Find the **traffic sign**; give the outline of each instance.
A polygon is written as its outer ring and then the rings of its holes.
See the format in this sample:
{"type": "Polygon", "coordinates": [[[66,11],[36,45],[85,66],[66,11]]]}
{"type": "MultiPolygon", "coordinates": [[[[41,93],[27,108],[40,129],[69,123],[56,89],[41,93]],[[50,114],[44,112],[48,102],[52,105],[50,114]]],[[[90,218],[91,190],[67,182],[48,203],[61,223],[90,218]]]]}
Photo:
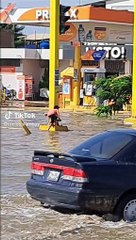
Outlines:
{"type": "Polygon", "coordinates": [[[105,57],[106,53],[106,51],[104,50],[98,50],[100,51],[96,51],[92,53],[92,55],[95,61],[99,61],[103,59],[105,57]]]}

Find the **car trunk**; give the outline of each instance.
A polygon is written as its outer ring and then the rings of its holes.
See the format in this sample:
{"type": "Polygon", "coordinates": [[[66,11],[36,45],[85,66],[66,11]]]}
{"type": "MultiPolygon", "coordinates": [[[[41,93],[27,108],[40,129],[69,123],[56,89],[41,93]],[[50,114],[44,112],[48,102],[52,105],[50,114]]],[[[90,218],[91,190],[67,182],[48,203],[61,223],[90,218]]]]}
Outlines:
{"type": "Polygon", "coordinates": [[[81,163],[82,161],[80,157],[79,158],[71,155],[59,153],[40,151],[35,151],[33,156],[31,168],[32,168],[32,177],[33,179],[41,182],[45,182],[47,181],[52,183],[66,185],[71,187],[71,183],[79,183],[81,184],[88,181],[87,177],[85,173],[82,168],[82,164],[81,163]]]}

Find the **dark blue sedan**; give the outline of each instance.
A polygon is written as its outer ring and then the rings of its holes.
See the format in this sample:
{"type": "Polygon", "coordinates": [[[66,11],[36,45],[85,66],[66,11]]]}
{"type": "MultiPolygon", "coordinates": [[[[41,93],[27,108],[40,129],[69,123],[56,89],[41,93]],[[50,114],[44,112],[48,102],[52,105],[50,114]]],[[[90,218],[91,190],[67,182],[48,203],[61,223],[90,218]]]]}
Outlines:
{"type": "Polygon", "coordinates": [[[91,212],[110,213],[115,216],[119,220],[123,218],[126,221],[136,221],[136,130],[128,129],[116,129],[114,130],[110,130],[94,136],[81,144],[69,152],[69,154],[41,151],[35,151],[32,161],[32,172],[31,177],[27,182],[27,190],[33,199],[40,201],[42,204],[46,203],[51,206],[58,206],[62,208],[66,208],[91,212]]]}

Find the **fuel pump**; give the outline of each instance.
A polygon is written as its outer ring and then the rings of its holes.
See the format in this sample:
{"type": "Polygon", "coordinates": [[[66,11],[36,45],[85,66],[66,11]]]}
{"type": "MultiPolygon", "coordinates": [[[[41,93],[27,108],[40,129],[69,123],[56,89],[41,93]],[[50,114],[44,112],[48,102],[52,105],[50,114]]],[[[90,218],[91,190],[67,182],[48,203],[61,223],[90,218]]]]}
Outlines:
{"type": "Polygon", "coordinates": [[[96,90],[94,80],[95,82],[96,78],[100,78],[105,76],[105,69],[99,68],[91,69],[92,68],[88,69],[84,69],[83,74],[83,95],[84,93],[83,100],[83,105],[86,106],[95,106],[97,105],[96,96],[96,90]]]}

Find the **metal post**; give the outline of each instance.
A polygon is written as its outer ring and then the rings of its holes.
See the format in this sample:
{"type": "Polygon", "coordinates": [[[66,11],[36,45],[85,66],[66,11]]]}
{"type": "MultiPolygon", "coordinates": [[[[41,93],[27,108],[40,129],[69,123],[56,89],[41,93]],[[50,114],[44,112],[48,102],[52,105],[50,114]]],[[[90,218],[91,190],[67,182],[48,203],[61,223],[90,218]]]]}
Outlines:
{"type": "Polygon", "coordinates": [[[49,77],[49,108],[52,109],[56,103],[56,94],[55,87],[57,80],[58,82],[59,64],[59,18],[60,4],[60,0],[50,0],[50,52],[49,77]]]}
{"type": "Polygon", "coordinates": [[[74,76],[75,74],[74,79],[73,94],[73,107],[77,107],[79,105],[80,101],[80,90],[81,74],[81,47],[80,43],[76,45],[75,48],[74,64],[74,76]]]}
{"type": "Polygon", "coordinates": [[[131,118],[128,118],[124,120],[124,123],[134,125],[135,127],[136,123],[136,1],[134,1],[134,25],[133,29],[134,27],[133,34],[134,32],[133,41],[133,66],[132,81],[132,109],[131,118]]]}
{"type": "Polygon", "coordinates": [[[79,105],[80,99],[80,86],[81,76],[80,78],[81,72],[80,73],[81,69],[81,45],[77,46],[75,46],[75,52],[74,67],[74,71],[77,70],[77,80],[75,79],[76,81],[74,83],[74,105],[77,106],[79,105]]]}
{"type": "Polygon", "coordinates": [[[132,77],[133,75],[132,90],[132,117],[135,118],[136,118],[136,1],[134,1],[134,29],[133,33],[134,31],[133,46],[133,73],[132,77]]]}

